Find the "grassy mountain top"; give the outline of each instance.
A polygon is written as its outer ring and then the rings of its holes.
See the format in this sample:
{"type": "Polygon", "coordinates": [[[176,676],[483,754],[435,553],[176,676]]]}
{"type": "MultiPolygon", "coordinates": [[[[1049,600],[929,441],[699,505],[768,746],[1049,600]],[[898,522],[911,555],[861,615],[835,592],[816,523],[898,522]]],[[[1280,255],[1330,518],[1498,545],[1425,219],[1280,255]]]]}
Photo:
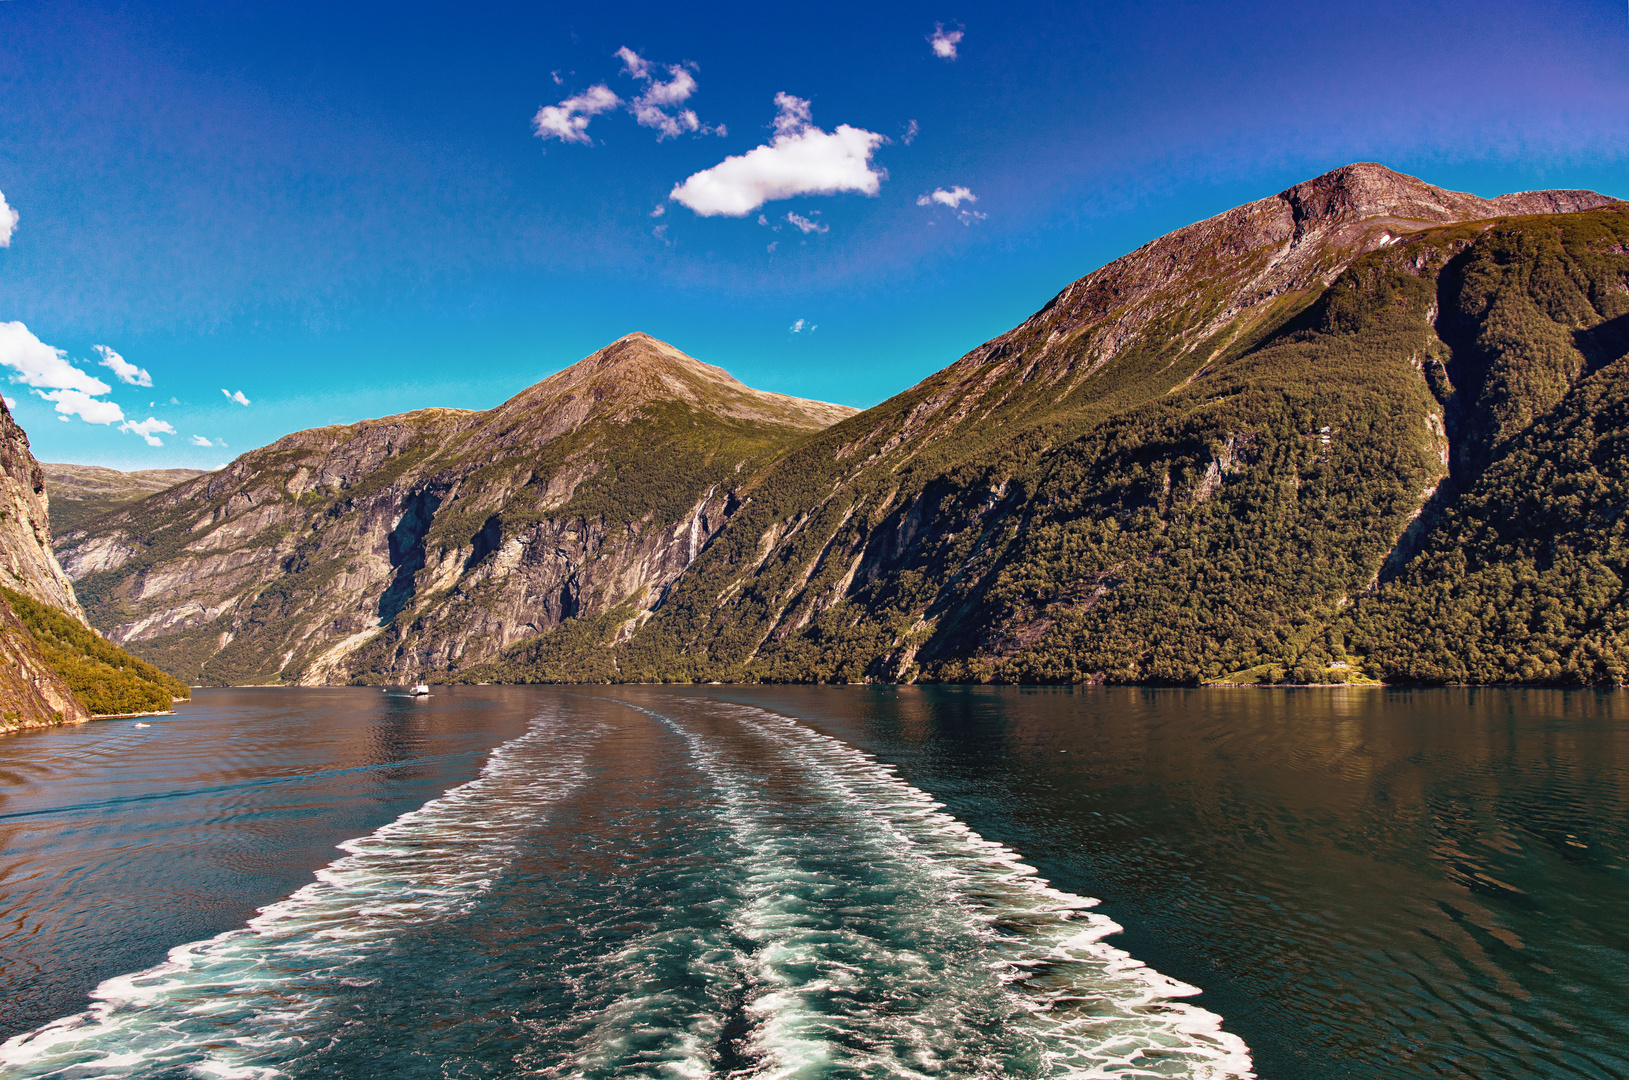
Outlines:
{"type": "Polygon", "coordinates": [[[88,521],[203,474],[205,470],[177,468],[125,472],[103,467],[61,463],[41,463],[50,502],[51,531],[54,538],[76,530],[88,521]]]}

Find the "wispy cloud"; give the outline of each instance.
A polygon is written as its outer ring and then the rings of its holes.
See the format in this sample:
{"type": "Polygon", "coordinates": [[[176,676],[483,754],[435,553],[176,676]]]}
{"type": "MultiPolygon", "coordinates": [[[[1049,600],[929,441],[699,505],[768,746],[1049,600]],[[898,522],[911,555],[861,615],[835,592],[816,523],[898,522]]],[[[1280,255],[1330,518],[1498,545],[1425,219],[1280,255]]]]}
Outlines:
{"type": "Polygon", "coordinates": [[[143,387],[153,386],[150,373],[127,361],[119,354],[105,345],[94,345],[95,350],[102,356],[101,366],[108,368],[124,383],[143,387]]]}
{"type": "Polygon", "coordinates": [[[243,406],[249,406],[252,402],[239,390],[234,392],[230,392],[223,388],[221,391],[229,400],[234,401],[243,406]]]}
{"type": "Polygon", "coordinates": [[[0,395],[0,400],[3,400],[7,408],[11,410],[15,410],[18,404],[16,399],[6,395],[0,395]]]}
{"type": "Polygon", "coordinates": [[[556,105],[542,107],[533,118],[534,133],[544,139],[556,138],[563,142],[591,145],[592,141],[585,132],[592,117],[611,110],[622,104],[621,99],[604,84],[598,84],[579,94],[568,98],[556,105]]]}
{"type": "Polygon", "coordinates": [[[20,217],[17,211],[8,204],[2,191],[0,193],[0,247],[9,247],[11,240],[20,217]]]}
{"type": "MultiPolygon", "coordinates": [[[[824,233],[829,231],[829,226],[804,217],[794,213],[787,213],[786,220],[805,234],[814,233],[824,233]]],[[[817,215],[818,211],[811,212],[817,215]]]]}
{"type": "Polygon", "coordinates": [[[908,146],[912,143],[919,133],[919,125],[915,119],[909,120],[901,140],[903,144],[908,146]]]}
{"type": "Polygon", "coordinates": [[[941,59],[954,60],[958,57],[958,47],[964,36],[964,31],[959,29],[950,31],[946,31],[943,24],[936,24],[935,30],[927,39],[931,46],[933,54],[941,59]]]}
{"type": "Polygon", "coordinates": [[[202,447],[211,447],[218,446],[223,448],[228,445],[222,440],[213,441],[209,438],[199,435],[194,435],[189,438],[191,445],[202,447]]]}
{"type": "Polygon", "coordinates": [[[163,445],[162,441],[156,437],[156,433],[177,434],[176,430],[168,423],[150,416],[147,420],[138,422],[132,421],[127,421],[119,426],[118,430],[139,435],[146,441],[148,445],[157,447],[163,445]]]}
{"type": "Polygon", "coordinates": [[[694,111],[679,108],[698,88],[693,72],[682,65],[661,65],[667,69],[668,79],[664,82],[652,74],[656,65],[624,46],[615,54],[624,62],[624,73],[648,84],[647,89],[627,105],[639,124],[657,130],[658,141],[688,132],[726,134],[723,125],[712,127],[702,125],[694,111]]]}
{"type": "Polygon", "coordinates": [[[977,197],[969,189],[963,186],[955,186],[949,189],[939,188],[932,192],[919,196],[916,201],[917,206],[927,206],[936,203],[955,209],[963,202],[977,202],[977,197]]]}
{"type": "Polygon", "coordinates": [[[798,333],[802,332],[806,325],[806,319],[800,318],[789,328],[791,333],[798,333]]]}
{"type": "Polygon", "coordinates": [[[842,124],[829,133],[813,126],[809,102],[783,92],[776,95],[775,135],[771,142],[695,174],[674,188],[669,197],[702,216],[745,216],[769,201],[807,195],[855,192],[875,196],[887,172],[872,166],[872,155],[885,139],[879,134],[842,124]]]}

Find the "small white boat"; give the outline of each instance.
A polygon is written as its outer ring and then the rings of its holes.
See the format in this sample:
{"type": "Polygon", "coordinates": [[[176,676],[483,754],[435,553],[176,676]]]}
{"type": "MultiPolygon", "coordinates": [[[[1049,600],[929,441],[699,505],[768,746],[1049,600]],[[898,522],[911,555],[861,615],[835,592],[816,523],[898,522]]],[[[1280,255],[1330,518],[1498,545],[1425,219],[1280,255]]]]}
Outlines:
{"type": "Polygon", "coordinates": [[[430,692],[428,684],[423,683],[413,684],[409,692],[410,696],[418,697],[421,696],[429,696],[430,692]]]}

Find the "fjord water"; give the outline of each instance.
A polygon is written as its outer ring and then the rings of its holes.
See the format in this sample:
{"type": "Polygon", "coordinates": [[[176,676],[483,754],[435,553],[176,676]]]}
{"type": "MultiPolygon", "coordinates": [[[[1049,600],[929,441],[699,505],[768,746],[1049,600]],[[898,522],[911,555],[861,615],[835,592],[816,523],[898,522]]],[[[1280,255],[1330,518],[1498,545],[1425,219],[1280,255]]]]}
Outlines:
{"type": "Polygon", "coordinates": [[[144,730],[119,721],[0,741],[0,958],[3,1076],[1396,1076],[1618,1076],[1629,1072],[1629,814],[1629,717],[1616,694],[1521,691],[1040,691],[952,688],[451,688],[421,703],[362,690],[213,692],[144,730]],[[66,1000],[95,986],[88,1012],[66,1000]]]}

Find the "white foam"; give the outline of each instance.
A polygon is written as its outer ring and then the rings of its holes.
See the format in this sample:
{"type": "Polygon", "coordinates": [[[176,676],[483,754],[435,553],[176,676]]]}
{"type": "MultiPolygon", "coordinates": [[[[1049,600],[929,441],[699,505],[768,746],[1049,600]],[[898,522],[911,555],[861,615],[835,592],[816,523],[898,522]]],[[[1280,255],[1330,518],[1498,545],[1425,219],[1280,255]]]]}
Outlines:
{"type": "Polygon", "coordinates": [[[266,1080],[282,1074],[255,1061],[275,1057],[298,1040],[286,1027],[320,1011],[336,986],[346,986],[345,968],[386,947],[406,929],[469,910],[516,855],[524,831],[584,779],[582,742],[560,743],[563,725],[552,715],[533,722],[526,734],[492,751],[479,776],[366,836],[338,845],[347,855],[315,873],[316,881],[261,911],[242,928],[171,949],[165,962],[150,969],[107,979],[92,992],[90,1009],[0,1043],[0,1067],[27,1076],[122,1077],[139,1068],[181,1067],[196,1075],[233,1080],[266,1080]]]}
{"type": "Polygon", "coordinates": [[[809,1075],[841,1058],[850,1072],[930,1076],[1008,1074],[1006,1069],[964,1058],[988,1019],[976,1010],[980,977],[1012,1006],[1006,1022],[1030,1043],[1039,1075],[1061,1077],[1179,1076],[1202,1080],[1254,1077],[1253,1062],[1244,1040],[1223,1029],[1221,1016],[1183,1000],[1199,990],[1168,977],[1103,941],[1122,927],[1092,908],[1099,902],[1054,888],[1010,849],[984,838],[874,758],[788,718],[745,706],[709,706],[729,711],[763,736],[764,748],[798,771],[822,814],[840,813],[865,827],[843,839],[865,848],[847,855],[870,857],[900,876],[894,886],[911,890],[887,916],[913,927],[925,943],[924,956],[887,941],[835,942],[801,916],[797,897],[822,885],[806,869],[819,849],[760,787],[751,764],[730,762],[710,737],[668,718],[718,785],[748,862],[748,886],[736,916],[739,932],[760,945],[750,961],[759,990],[747,1009],[757,1024],[748,1041],[759,1066],[744,1075],[767,1078],[809,1075]],[[872,959],[923,1001],[942,986],[944,1001],[925,1015],[834,1016],[828,999],[843,988],[844,974],[820,960],[849,946],[879,951],[872,959]],[[977,954],[959,971],[952,970],[958,937],[977,944],[977,954]]]}

